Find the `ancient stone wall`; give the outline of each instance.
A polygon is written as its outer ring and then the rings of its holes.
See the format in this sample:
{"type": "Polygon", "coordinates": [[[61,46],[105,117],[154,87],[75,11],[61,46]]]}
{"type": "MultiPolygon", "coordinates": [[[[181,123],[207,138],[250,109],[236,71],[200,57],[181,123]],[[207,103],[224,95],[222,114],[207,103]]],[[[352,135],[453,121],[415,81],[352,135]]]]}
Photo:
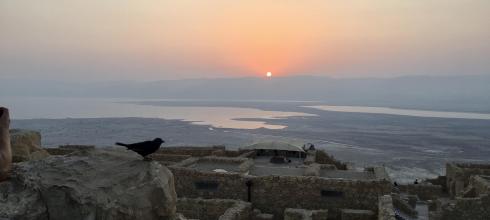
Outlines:
{"type": "Polygon", "coordinates": [[[241,201],[236,200],[218,199],[199,199],[179,198],[177,202],[177,212],[183,214],[186,218],[190,219],[211,220],[246,220],[250,219],[251,213],[251,204],[241,201]]]}
{"type": "Polygon", "coordinates": [[[229,150],[225,150],[221,151],[214,151],[212,155],[214,156],[229,157],[252,157],[250,156],[255,154],[255,152],[254,151],[246,150],[235,150],[237,151],[229,150]]]}
{"type": "Polygon", "coordinates": [[[170,163],[176,163],[180,162],[189,158],[191,158],[191,155],[187,155],[171,154],[156,153],[151,155],[151,158],[157,161],[160,161],[170,163]]]}
{"type": "Polygon", "coordinates": [[[222,151],[226,151],[225,146],[219,146],[201,147],[183,146],[167,147],[161,148],[158,152],[158,153],[169,154],[190,155],[194,157],[200,157],[213,155],[214,152],[222,151]]]}
{"type": "Polygon", "coordinates": [[[407,185],[398,185],[398,190],[399,188],[400,192],[405,193],[411,195],[417,195],[419,199],[424,200],[433,200],[443,196],[444,194],[442,188],[443,187],[439,185],[425,184],[409,184],[407,185]]]}
{"type": "Polygon", "coordinates": [[[442,213],[439,219],[444,220],[450,220],[473,219],[490,219],[490,209],[487,207],[490,207],[490,196],[487,194],[483,194],[482,196],[475,198],[461,198],[457,197],[455,202],[442,207],[442,213]]]}
{"type": "Polygon", "coordinates": [[[312,163],[304,169],[304,176],[320,176],[321,165],[316,163],[312,163]]]}
{"type": "Polygon", "coordinates": [[[256,152],[254,151],[239,151],[239,153],[240,153],[238,157],[245,158],[255,158],[256,154],[256,152]]]}
{"type": "Polygon", "coordinates": [[[271,214],[265,213],[261,213],[260,210],[256,209],[253,210],[253,215],[252,220],[273,220],[274,218],[275,217],[271,214]]]}
{"type": "Polygon", "coordinates": [[[378,220],[396,220],[394,210],[392,198],[390,195],[385,195],[378,198],[378,220]]]}
{"type": "Polygon", "coordinates": [[[205,156],[207,157],[194,158],[190,158],[180,162],[175,165],[181,167],[186,167],[196,163],[203,162],[221,164],[236,165],[238,169],[236,172],[244,173],[249,171],[250,169],[253,165],[253,160],[248,158],[240,157],[223,157],[209,156],[205,156]]]}
{"type": "Polygon", "coordinates": [[[475,189],[475,193],[478,195],[483,194],[489,194],[490,196],[490,176],[472,176],[470,179],[470,185],[475,189]]]}
{"type": "Polygon", "coordinates": [[[226,211],[218,220],[249,220],[251,217],[252,211],[252,207],[250,203],[240,201],[236,203],[235,204],[235,205],[228,209],[226,211]]]}
{"type": "Polygon", "coordinates": [[[447,163],[446,166],[447,185],[449,193],[453,197],[457,196],[461,196],[464,190],[469,184],[469,180],[472,175],[490,175],[490,164],[473,164],[451,163],[447,163]]]}
{"type": "Polygon", "coordinates": [[[169,168],[175,176],[175,186],[178,197],[198,198],[199,197],[207,199],[235,199],[247,201],[247,188],[245,184],[246,180],[247,179],[239,174],[233,173],[200,172],[189,168],[169,166],[169,168]]]}
{"type": "Polygon", "coordinates": [[[446,193],[448,192],[446,185],[447,184],[447,180],[446,176],[439,176],[436,178],[432,179],[428,179],[423,182],[425,182],[429,183],[433,185],[440,185],[443,192],[446,193]]]}
{"type": "Polygon", "coordinates": [[[49,153],[42,148],[41,147],[41,135],[38,131],[25,130],[12,129],[10,132],[10,136],[12,155],[12,162],[21,162],[31,160],[41,159],[49,156],[49,153]]]}
{"type": "Polygon", "coordinates": [[[327,219],[328,215],[328,210],[324,209],[320,210],[312,210],[300,209],[287,208],[284,212],[284,220],[323,220],[327,219]]]}
{"type": "Polygon", "coordinates": [[[284,208],[321,209],[328,209],[330,216],[334,219],[340,219],[340,209],[363,209],[377,211],[378,196],[389,194],[391,190],[391,186],[389,182],[379,181],[367,181],[336,179],[330,179],[314,177],[294,176],[266,176],[253,178],[252,195],[252,203],[264,212],[271,213],[281,218],[284,208]]]}
{"type": "Polygon", "coordinates": [[[204,172],[184,167],[170,166],[175,178],[175,185],[176,191],[179,197],[197,198],[200,197],[209,199],[213,198],[228,199],[235,199],[247,201],[249,196],[247,181],[251,183],[250,198],[255,207],[266,213],[271,213],[278,219],[282,219],[285,208],[322,209],[328,209],[331,216],[335,219],[340,218],[340,209],[346,208],[351,209],[362,209],[376,211],[379,196],[391,193],[391,186],[390,182],[381,180],[368,180],[364,181],[358,180],[332,179],[315,177],[295,176],[250,176],[233,173],[204,172]]]}
{"type": "Polygon", "coordinates": [[[413,218],[417,218],[418,214],[418,212],[414,209],[415,205],[415,203],[411,203],[413,204],[413,206],[409,204],[409,201],[406,201],[401,198],[398,194],[392,194],[392,199],[394,208],[401,211],[409,216],[413,218]]]}
{"type": "Polygon", "coordinates": [[[362,210],[346,209],[342,209],[341,212],[341,220],[373,220],[377,219],[375,214],[373,211],[367,210],[362,210]]]}
{"type": "Polygon", "coordinates": [[[284,211],[284,220],[304,220],[308,219],[310,220],[312,218],[308,218],[311,216],[308,216],[307,210],[301,209],[295,209],[289,208],[284,211]]]}
{"type": "Polygon", "coordinates": [[[206,156],[208,157],[204,157],[198,158],[198,161],[202,161],[217,162],[237,163],[242,163],[250,161],[253,161],[247,158],[237,157],[224,157],[210,156],[206,156]]]}

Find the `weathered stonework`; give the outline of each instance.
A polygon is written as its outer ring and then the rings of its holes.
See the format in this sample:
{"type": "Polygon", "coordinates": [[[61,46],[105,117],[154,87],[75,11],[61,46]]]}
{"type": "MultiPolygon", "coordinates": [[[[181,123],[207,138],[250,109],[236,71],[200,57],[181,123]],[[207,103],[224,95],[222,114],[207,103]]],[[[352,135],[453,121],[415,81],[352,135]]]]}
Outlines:
{"type": "MultiPolygon", "coordinates": [[[[392,220],[403,215],[418,219],[429,215],[431,220],[490,219],[490,165],[478,164],[461,164],[451,163],[447,165],[447,175],[415,184],[393,186],[384,167],[371,167],[362,171],[347,169],[347,165],[337,160],[319,149],[300,153],[294,152],[279,152],[289,160],[271,162],[268,157],[277,156],[276,152],[270,151],[268,156],[252,150],[227,151],[224,146],[199,147],[166,147],[151,155],[153,162],[143,161],[135,155],[129,162],[107,156],[118,153],[133,155],[130,151],[106,148],[92,157],[99,158],[92,163],[115,163],[114,168],[104,170],[107,165],[92,165],[82,161],[71,166],[72,159],[93,153],[95,146],[68,145],[46,150],[52,155],[67,155],[65,160],[60,160],[57,165],[64,169],[75,169],[74,172],[50,172],[53,176],[62,175],[49,182],[48,191],[36,190],[32,187],[26,190],[24,181],[31,181],[26,185],[46,184],[46,175],[33,172],[22,172],[30,178],[13,178],[18,182],[9,181],[0,183],[0,189],[9,192],[0,195],[0,203],[8,204],[0,207],[0,218],[37,220],[48,219],[85,218],[105,219],[109,216],[114,219],[136,218],[184,220],[188,219],[215,220],[232,220],[327,219],[348,220],[365,219],[392,220]],[[129,197],[123,201],[98,199],[97,194],[109,198],[114,194],[116,198],[129,197]],[[125,181],[142,181],[128,187],[117,185],[125,181]],[[161,164],[168,165],[172,175],[163,174],[161,164]],[[104,174],[88,179],[86,173],[98,173],[102,169],[104,174]],[[120,176],[128,175],[127,170],[132,170],[130,177],[111,183],[120,176]],[[162,183],[167,190],[163,193],[153,189],[163,187],[154,181],[162,183]],[[54,207],[60,211],[52,214],[45,207],[54,207]],[[74,175],[84,174],[78,177],[84,181],[74,181],[74,175]],[[137,170],[149,170],[153,172],[145,174],[137,170]],[[132,190],[136,190],[137,194],[125,195],[132,190]],[[115,169],[124,169],[124,172],[111,172],[115,169]],[[62,189],[50,185],[63,185],[62,189]],[[72,186],[78,190],[65,190],[72,186]],[[175,214],[175,202],[177,207],[179,214],[175,214]],[[75,209],[66,209],[61,207],[78,207],[75,209]],[[149,205],[141,206],[142,202],[149,205]],[[115,202],[122,205],[114,206],[115,202]],[[97,178],[101,176],[110,178],[97,178]]],[[[41,166],[31,166],[37,172],[49,172],[41,166]]],[[[54,156],[42,160],[54,162],[62,157],[54,156]]],[[[35,161],[16,164],[24,166],[35,161]]]]}
{"type": "Polygon", "coordinates": [[[442,209],[441,214],[438,219],[443,220],[451,220],[472,219],[479,220],[490,219],[490,209],[487,207],[490,207],[490,196],[487,194],[483,194],[478,197],[474,198],[458,198],[453,202],[447,204],[440,209],[442,209]]]}
{"type": "Polygon", "coordinates": [[[187,218],[205,220],[249,220],[252,214],[251,209],[251,204],[249,203],[237,200],[215,199],[199,199],[201,198],[194,199],[184,198],[180,198],[177,202],[177,212],[181,213],[187,218]]]}
{"type": "MultiPolygon", "coordinates": [[[[390,182],[383,180],[357,180],[331,179],[318,177],[292,176],[252,176],[235,173],[227,173],[205,172],[183,167],[169,166],[174,175],[176,184],[176,191],[179,197],[198,198],[198,197],[207,198],[234,199],[248,201],[248,189],[247,182],[251,183],[250,200],[254,206],[267,213],[272,213],[278,219],[282,218],[285,209],[290,208],[319,209],[329,209],[333,218],[339,218],[341,208],[377,210],[378,197],[382,195],[389,194],[391,190],[391,186],[390,182]],[[215,183],[214,188],[208,188],[200,189],[197,185],[201,183],[215,183]]],[[[185,165],[191,161],[186,161],[185,165]]]]}
{"type": "Polygon", "coordinates": [[[323,220],[327,219],[328,215],[328,210],[323,209],[321,210],[314,210],[298,209],[287,208],[284,212],[284,220],[323,220]]]}
{"type": "Polygon", "coordinates": [[[398,188],[399,189],[401,193],[405,193],[411,195],[417,195],[419,199],[424,200],[433,200],[441,197],[445,194],[444,193],[442,189],[442,186],[438,185],[426,184],[410,184],[406,185],[399,185],[398,188]]]}
{"type": "Polygon", "coordinates": [[[247,189],[245,184],[246,178],[239,174],[235,173],[221,173],[197,171],[189,168],[170,166],[169,168],[175,176],[175,187],[178,197],[197,198],[199,197],[207,199],[235,199],[247,201],[247,189]],[[217,187],[214,189],[200,189],[195,185],[200,183],[218,183],[217,187]]]}
{"type": "Polygon", "coordinates": [[[381,196],[378,201],[378,220],[396,220],[394,210],[392,198],[390,195],[383,195],[385,196],[381,196]]]}
{"type": "MultiPolygon", "coordinates": [[[[217,147],[197,149],[187,147],[182,149],[173,148],[169,149],[165,148],[152,155],[153,159],[165,165],[172,164],[168,167],[171,171],[175,179],[175,189],[178,197],[195,203],[189,206],[187,213],[191,212],[193,207],[209,207],[204,209],[210,212],[209,217],[185,216],[187,218],[206,218],[211,219],[217,217],[218,213],[224,213],[227,206],[225,201],[231,200],[236,201],[250,202],[254,208],[259,209],[263,212],[256,215],[252,215],[251,219],[284,219],[286,209],[305,209],[318,219],[325,219],[327,214],[330,219],[341,219],[342,209],[363,210],[369,210],[375,217],[378,212],[378,198],[391,192],[391,184],[383,168],[368,168],[365,172],[350,170],[339,170],[335,164],[312,164],[294,168],[302,171],[298,173],[294,172],[287,172],[292,175],[251,175],[250,171],[254,165],[255,151],[247,151],[228,153],[217,147]],[[310,210],[328,210],[328,212],[316,212],[310,210]],[[229,155],[219,157],[215,156],[219,151],[221,155],[229,155]],[[215,208],[211,208],[205,204],[214,204],[215,208]],[[226,172],[216,171],[224,169],[228,170],[226,172]],[[200,206],[195,204],[200,201],[200,206]],[[190,157],[195,154],[198,157],[190,157]]],[[[58,148],[60,154],[69,153],[76,153],[79,149],[58,148]]],[[[237,216],[232,212],[228,212],[228,216],[237,216]]],[[[181,203],[185,200],[180,200],[180,207],[186,207],[181,203]]],[[[344,215],[348,216],[349,212],[344,211],[344,215]]],[[[200,212],[195,210],[198,215],[205,211],[200,212]]],[[[357,216],[351,212],[349,216],[357,216]]]]}
{"type": "Polygon", "coordinates": [[[489,194],[490,196],[490,176],[485,176],[479,175],[477,176],[471,176],[470,181],[470,186],[471,186],[475,189],[475,193],[478,195],[483,194],[489,194]]]}
{"type": "Polygon", "coordinates": [[[165,165],[170,165],[181,162],[182,161],[191,158],[191,155],[187,155],[171,154],[155,153],[150,156],[153,160],[160,161],[165,165]]]}
{"type": "Polygon", "coordinates": [[[321,165],[316,163],[311,163],[304,171],[304,176],[320,176],[321,165]]]}
{"type": "Polygon", "coordinates": [[[401,199],[398,194],[393,194],[395,195],[392,195],[393,206],[398,210],[400,210],[404,213],[413,218],[417,218],[418,214],[416,210],[414,210],[415,204],[412,205],[407,201],[401,199]]]}
{"type": "MultiPolygon", "coordinates": [[[[227,151],[226,150],[225,146],[216,146],[204,147],[182,146],[178,146],[174,147],[167,147],[160,149],[157,153],[171,154],[186,155],[190,155],[194,157],[201,157],[214,155],[217,156],[222,156],[228,154],[223,152],[227,151]]],[[[237,154],[239,154],[238,151],[237,154]]]]}
{"type": "Polygon", "coordinates": [[[464,190],[469,184],[470,177],[473,175],[490,175],[490,164],[472,164],[452,163],[448,163],[446,166],[447,185],[449,193],[452,197],[462,196],[464,190]]]}
{"type": "Polygon", "coordinates": [[[274,218],[275,217],[271,214],[263,213],[259,213],[253,216],[253,220],[273,220],[274,218]]]}
{"type": "Polygon", "coordinates": [[[376,216],[374,212],[369,210],[362,210],[346,209],[342,209],[341,212],[341,220],[375,220],[376,218],[376,216]]]}
{"type": "Polygon", "coordinates": [[[438,186],[441,186],[441,189],[443,193],[447,193],[448,191],[446,186],[447,182],[447,177],[445,176],[439,176],[436,178],[432,179],[428,179],[423,182],[423,183],[427,183],[438,186]]]}
{"type": "Polygon", "coordinates": [[[446,179],[447,183],[447,187],[452,199],[440,199],[436,200],[435,205],[436,207],[432,209],[431,215],[432,219],[441,220],[474,219],[490,219],[490,192],[490,178],[488,175],[490,172],[490,164],[464,164],[448,163],[446,169],[447,175],[446,179]]]}
{"type": "Polygon", "coordinates": [[[257,177],[253,179],[252,196],[252,203],[265,212],[272,213],[280,217],[285,208],[298,208],[315,210],[316,209],[328,209],[331,217],[335,219],[339,218],[341,209],[347,208],[352,209],[358,209],[377,210],[377,202],[379,196],[390,193],[391,187],[390,182],[379,181],[375,180],[371,181],[336,179],[329,179],[318,177],[312,177],[270,176],[265,177],[257,177]],[[274,206],[269,205],[274,203],[274,206]]]}
{"type": "Polygon", "coordinates": [[[39,132],[27,130],[22,130],[14,129],[10,131],[10,137],[12,152],[12,162],[21,162],[31,160],[35,160],[44,158],[50,155],[49,153],[41,147],[41,136],[39,132]]]}

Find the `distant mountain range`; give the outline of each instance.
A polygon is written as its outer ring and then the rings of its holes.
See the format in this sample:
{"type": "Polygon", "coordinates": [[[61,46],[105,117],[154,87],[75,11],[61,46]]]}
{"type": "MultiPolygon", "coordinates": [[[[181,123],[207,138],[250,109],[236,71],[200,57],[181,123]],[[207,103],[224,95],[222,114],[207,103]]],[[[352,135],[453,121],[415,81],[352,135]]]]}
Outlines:
{"type": "Polygon", "coordinates": [[[490,75],[472,76],[415,76],[391,78],[366,78],[344,79],[310,76],[302,76],[267,79],[259,78],[235,78],[201,79],[168,80],[149,82],[118,82],[80,83],[53,81],[31,80],[12,80],[0,79],[0,96],[47,96],[80,97],[142,98],[183,99],[242,100],[288,100],[319,101],[334,105],[351,105],[374,106],[439,110],[459,111],[490,112],[490,75]]]}

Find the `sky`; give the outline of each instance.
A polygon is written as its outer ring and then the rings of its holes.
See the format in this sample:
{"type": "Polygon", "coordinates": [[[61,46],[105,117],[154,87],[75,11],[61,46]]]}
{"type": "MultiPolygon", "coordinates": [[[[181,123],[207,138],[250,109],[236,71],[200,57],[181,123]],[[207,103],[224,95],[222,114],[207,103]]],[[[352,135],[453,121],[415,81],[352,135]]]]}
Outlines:
{"type": "Polygon", "coordinates": [[[270,71],[275,76],[315,75],[335,77],[393,77],[405,75],[463,75],[490,74],[490,0],[348,0],[274,1],[252,0],[242,1],[212,0],[208,1],[112,0],[42,0],[0,0],[0,79],[47,79],[92,81],[107,80],[137,80],[142,81],[168,79],[234,77],[261,77],[270,71]]]}

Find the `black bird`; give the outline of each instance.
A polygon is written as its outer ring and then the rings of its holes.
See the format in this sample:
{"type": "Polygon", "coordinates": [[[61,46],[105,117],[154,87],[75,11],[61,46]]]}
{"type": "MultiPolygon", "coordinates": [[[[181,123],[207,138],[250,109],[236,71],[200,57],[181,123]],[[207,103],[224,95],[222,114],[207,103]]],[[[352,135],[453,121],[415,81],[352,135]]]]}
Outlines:
{"type": "Polygon", "coordinates": [[[165,142],[160,138],[155,138],[155,139],[151,141],[147,141],[136,143],[130,144],[126,144],[118,142],[115,143],[116,145],[123,146],[127,147],[127,150],[131,150],[139,154],[144,157],[145,160],[148,160],[147,155],[151,154],[155,152],[159,149],[161,144],[165,142]]]}

